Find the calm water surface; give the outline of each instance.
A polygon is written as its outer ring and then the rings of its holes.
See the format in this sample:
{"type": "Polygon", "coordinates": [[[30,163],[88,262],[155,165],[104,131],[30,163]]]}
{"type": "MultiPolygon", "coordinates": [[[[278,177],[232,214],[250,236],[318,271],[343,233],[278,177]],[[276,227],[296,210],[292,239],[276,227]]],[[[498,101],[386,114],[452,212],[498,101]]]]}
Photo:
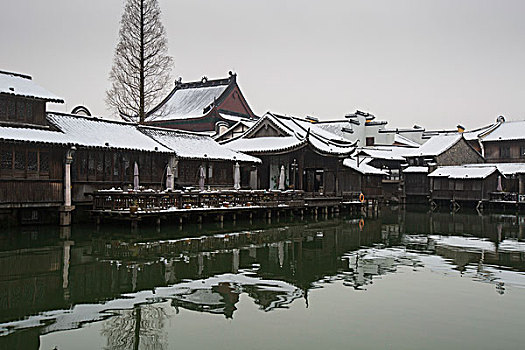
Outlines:
{"type": "Polygon", "coordinates": [[[525,217],[510,215],[487,215],[409,212],[386,209],[375,218],[348,217],[314,220],[265,223],[214,225],[178,227],[163,226],[160,232],[145,227],[135,234],[121,226],[108,227],[74,226],[71,230],[54,228],[25,228],[0,231],[0,349],[7,349],[325,349],[525,349],[525,217]]]}

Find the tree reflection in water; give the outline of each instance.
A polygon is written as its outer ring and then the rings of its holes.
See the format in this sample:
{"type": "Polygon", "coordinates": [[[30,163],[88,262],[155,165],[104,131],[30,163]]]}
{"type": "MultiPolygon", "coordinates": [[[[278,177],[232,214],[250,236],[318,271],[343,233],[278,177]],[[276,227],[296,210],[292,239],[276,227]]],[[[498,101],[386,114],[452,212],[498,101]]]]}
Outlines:
{"type": "Polygon", "coordinates": [[[163,304],[145,304],[141,305],[137,305],[131,310],[121,310],[117,316],[108,319],[103,322],[101,334],[108,339],[105,349],[110,350],[114,350],[143,349],[160,350],[167,349],[167,334],[164,328],[165,320],[169,317],[163,304]]]}

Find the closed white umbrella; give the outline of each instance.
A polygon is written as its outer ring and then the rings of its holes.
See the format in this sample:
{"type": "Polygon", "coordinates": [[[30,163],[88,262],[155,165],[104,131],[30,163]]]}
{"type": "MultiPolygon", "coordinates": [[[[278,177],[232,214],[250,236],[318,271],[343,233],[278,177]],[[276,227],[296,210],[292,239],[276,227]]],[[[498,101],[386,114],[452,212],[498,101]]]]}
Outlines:
{"type": "Polygon", "coordinates": [[[240,166],[238,162],[236,162],[234,172],[234,188],[235,190],[239,190],[241,187],[241,181],[240,166]]]}
{"type": "Polygon", "coordinates": [[[501,176],[498,176],[498,181],[497,190],[498,192],[502,192],[503,191],[502,186],[502,181],[501,176]]]}
{"type": "Polygon", "coordinates": [[[278,189],[280,190],[284,190],[285,188],[285,169],[284,165],[282,165],[280,170],[279,181],[278,189]]]}
{"type": "Polygon", "coordinates": [[[166,171],[166,189],[168,190],[172,190],[173,188],[173,176],[172,171],[169,165],[168,164],[166,171]]]}
{"type": "Polygon", "coordinates": [[[205,182],[205,178],[206,176],[204,167],[201,164],[199,171],[199,189],[202,191],[204,191],[205,182]]]}
{"type": "Polygon", "coordinates": [[[133,182],[134,186],[134,190],[139,190],[139,170],[138,165],[135,161],[134,166],[134,180],[133,182]]]}

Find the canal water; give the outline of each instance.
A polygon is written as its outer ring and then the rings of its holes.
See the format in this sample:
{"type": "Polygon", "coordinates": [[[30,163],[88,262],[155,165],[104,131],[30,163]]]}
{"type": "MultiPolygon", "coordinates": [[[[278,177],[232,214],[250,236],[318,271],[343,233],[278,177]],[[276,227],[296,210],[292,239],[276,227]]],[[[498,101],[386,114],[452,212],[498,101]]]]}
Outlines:
{"type": "Polygon", "coordinates": [[[514,215],[492,215],[433,213],[383,209],[376,218],[347,217],[271,222],[209,224],[202,226],[164,226],[160,229],[143,227],[132,233],[126,226],[74,226],[70,229],[26,227],[0,230],[0,349],[350,349],[523,349],[525,324],[525,217],[514,215]]]}

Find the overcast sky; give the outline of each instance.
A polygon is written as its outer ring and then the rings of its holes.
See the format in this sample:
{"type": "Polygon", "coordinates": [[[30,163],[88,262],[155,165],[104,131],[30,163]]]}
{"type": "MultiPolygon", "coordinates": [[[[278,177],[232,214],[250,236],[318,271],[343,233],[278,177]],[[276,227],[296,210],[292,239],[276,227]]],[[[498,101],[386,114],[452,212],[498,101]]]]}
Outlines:
{"type": "MultiPolygon", "coordinates": [[[[418,124],[428,128],[454,128],[459,122],[470,128],[492,123],[500,113],[513,120],[525,118],[525,0],[495,0],[377,0],[310,1],[304,0],[160,0],[170,50],[175,62],[173,78],[183,76],[183,81],[198,80],[204,75],[210,78],[226,77],[229,70],[237,72],[240,86],[251,107],[260,115],[269,110],[297,116],[313,115],[323,119],[339,118],[360,108],[388,121],[390,127],[404,127],[418,124]]],[[[67,106],[50,105],[50,109],[68,111],[78,104],[86,105],[94,114],[108,115],[104,102],[123,6],[122,0],[3,0],[0,15],[0,69],[31,74],[35,81],[66,100],[67,106]]]]}

